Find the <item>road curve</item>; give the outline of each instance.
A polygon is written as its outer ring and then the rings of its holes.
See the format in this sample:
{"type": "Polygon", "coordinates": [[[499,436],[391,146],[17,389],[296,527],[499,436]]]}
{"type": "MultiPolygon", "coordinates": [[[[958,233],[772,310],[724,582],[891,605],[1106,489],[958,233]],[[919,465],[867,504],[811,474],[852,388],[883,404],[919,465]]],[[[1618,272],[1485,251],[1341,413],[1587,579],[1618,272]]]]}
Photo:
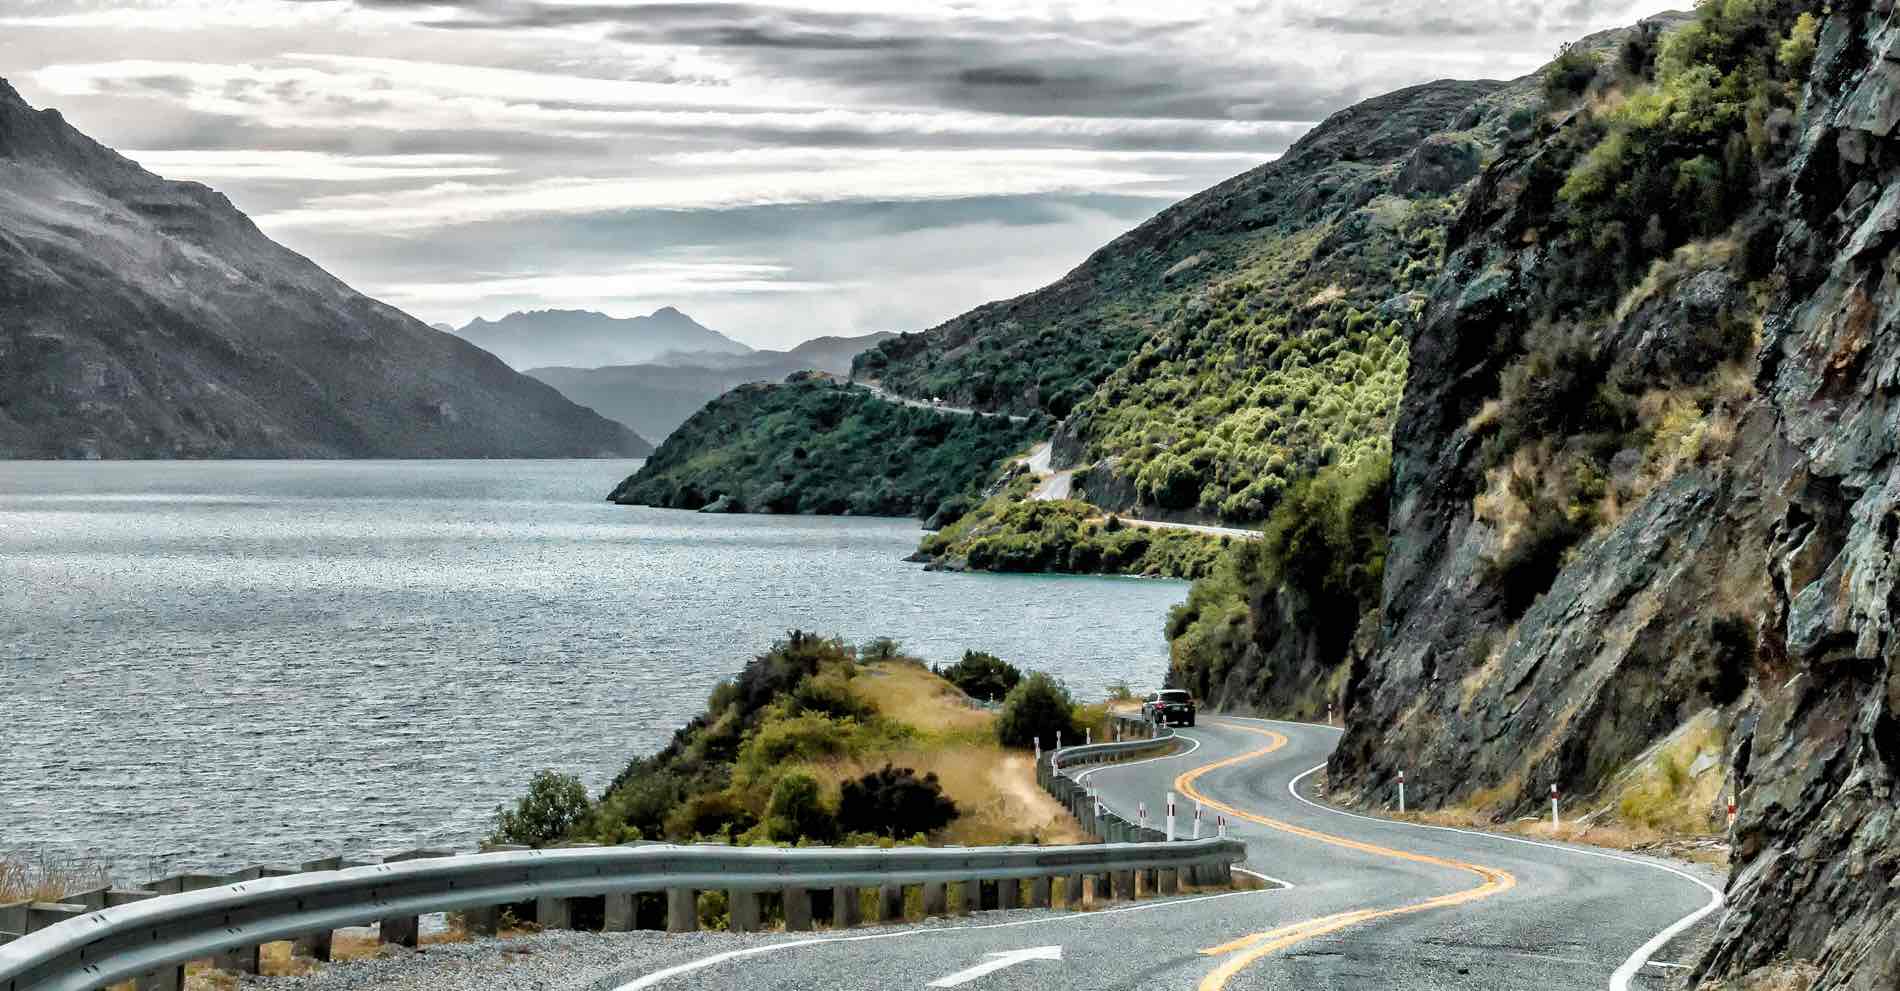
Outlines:
{"type": "Polygon", "coordinates": [[[1311,778],[1337,740],[1338,731],[1320,726],[1216,717],[1184,732],[1193,749],[1175,756],[1095,769],[1089,779],[1118,810],[1143,802],[1157,818],[1167,791],[1177,791],[1181,831],[1190,831],[1195,794],[1208,804],[1205,829],[1221,814],[1250,851],[1245,867],[1289,884],[1285,888],[1146,902],[1099,912],[1018,913],[870,933],[755,937],[713,953],[683,952],[638,971],[594,975],[575,986],[624,991],[652,988],[920,988],[936,986],[1045,991],[1056,988],[1196,988],[1206,991],[1279,988],[1527,989],[1663,988],[1680,956],[1675,935],[1713,908],[1714,888],[1674,865],[1602,851],[1362,817],[1327,808],[1311,798],[1311,778]],[[993,964],[1012,952],[1025,958],[1006,967],[993,964]]]}

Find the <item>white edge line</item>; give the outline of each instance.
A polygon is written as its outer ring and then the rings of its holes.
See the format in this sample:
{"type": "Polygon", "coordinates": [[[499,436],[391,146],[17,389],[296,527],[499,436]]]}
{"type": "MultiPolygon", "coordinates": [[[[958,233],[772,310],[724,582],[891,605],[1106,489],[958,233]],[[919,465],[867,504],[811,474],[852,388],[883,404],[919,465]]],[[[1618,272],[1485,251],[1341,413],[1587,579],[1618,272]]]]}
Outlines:
{"type": "Polygon", "coordinates": [[[903,929],[896,931],[844,937],[822,937],[774,943],[724,952],[670,967],[641,977],[619,987],[614,991],[642,991],[672,978],[734,960],[787,949],[825,944],[858,942],[959,932],[1012,928],[1057,922],[1082,922],[1136,912],[1249,895],[1272,894],[1276,889],[1265,889],[1258,891],[1241,891],[1161,900],[1118,909],[1064,914],[1000,923],[903,929]]]}
{"type": "MultiPolygon", "coordinates": [[[[1348,812],[1309,800],[1298,792],[1298,782],[1326,768],[1324,763],[1302,773],[1289,782],[1288,791],[1297,800],[1316,809],[1333,814],[1366,821],[1422,830],[1442,831],[1500,841],[1517,843],[1576,855],[1600,858],[1664,871],[1691,882],[1709,893],[1711,898],[1708,903],[1658,933],[1636,951],[1613,973],[1608,985],[1610,991],[1629,991],[1631,979],[1648,963],[1651,956],[1679,935],[1721,907],[1725,900],[1721,891],[1689,873],[1665,864],[1603,852],[1531,840],[1507,835],[1388,819],[1348,812]]],[[[1258,719],[1247,719],[1254,722],[1277,723],[1285,721],[1258,719]]],[[[1287,724],[1311,728],[1310,724],[1287,724]]],[[[1341,732],[1335,727],[1319,727],[1341,732]]],[[[1226,717],[1244,719],[1248,717],[1226,717]]]]}
{"type": "Polygon", "coordinates": [[[1175,759],[1192,754],[1200,748],[1202,742],[1199,738],[1176,735],[1176,739],[1186,740],[1192,744],[1186,749],[1159,756],[1132,761],[1105,763],[1086,769],[1071,779],[1079,784],[1083,783],[1088,777],[1100,771],[1130,767],[1152,762],[1175,759]]]}

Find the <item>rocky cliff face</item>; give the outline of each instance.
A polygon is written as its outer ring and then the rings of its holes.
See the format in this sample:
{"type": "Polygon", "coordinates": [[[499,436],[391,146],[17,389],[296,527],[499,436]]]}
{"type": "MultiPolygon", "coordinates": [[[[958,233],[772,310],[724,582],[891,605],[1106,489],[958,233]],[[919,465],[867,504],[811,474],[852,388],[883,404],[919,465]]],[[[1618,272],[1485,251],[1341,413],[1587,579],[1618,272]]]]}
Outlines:
{"type": "Polygon", "coordinates": [[[1726,733],[1740,808],[1726,918],[1696,976],[1721,984],[1779,960],[1813,961],[1819,988],[1887,988],[1900,981],[1900,676],[1892,620],[1900,562],[1900,303],[1893,262],[1900,221],[1900,30],[1891,0],[1861,0],[1831,6],[1767,5],[1759,20],[1718,25],[1713,66],[1752,79],[1751,109],[1732,120],[1740,139],[1701,133],[1731,150],[1718,230],[1655,237],[1579,239],[1574,215],[1590,193],[1574,179],[1608,156],[1593,150],[1631,121],[1576,109],[1490,165],[1451,235],[1452,256],[1411,339],[1411,372],[1395,433],[1391,539],[1377,645],[1356,661],[1344,694],[1350,730],[1330,766],[1336,792],[1372,804],[1402,766],[1415,802],[1481,804],[1507,814],[1532,804],[1552,782],[1587,797],[1658,740],[1700,714],[1726,733]],[[1592,279],[1579,260],[1611,269],[1648,251],[1647,274],[1627,283],[1592,279]]]}
{"type": "Polygon", "coordinates": [[[1735,748],[1742,789],[1730,914],[1702,968],[1712,976],[1733,975],[1782,957],[1812,960],[1822,969],[1817,987],[1868,989],[1900,985],[1900,660],[1894,632],[1900,515],[1900,296],[1894,280],[1900,223],[1900,31],[1891,0],[1836,3],[1821,29],[1800,144],[1791,166],[1778,266],[1788,277],[1773,306],[1762,351],[1761,450],[1739,470],[1759,473],[1763,499],[1756,533],[1768,558],[1760,651],[1775,662],[1765,696],[1735,748]]]}
{"type": "Polygon", "coordinates": [[[513,372],[493,356],[351,290],[307,260],[269,240],[223,196],[201,185],[163,180],[77,132],[54,111],[35,111],[0,80],[0,457],[535,457],[645,454],[650,446],[624,428],[566,400],[551,388],[513,372]]]}

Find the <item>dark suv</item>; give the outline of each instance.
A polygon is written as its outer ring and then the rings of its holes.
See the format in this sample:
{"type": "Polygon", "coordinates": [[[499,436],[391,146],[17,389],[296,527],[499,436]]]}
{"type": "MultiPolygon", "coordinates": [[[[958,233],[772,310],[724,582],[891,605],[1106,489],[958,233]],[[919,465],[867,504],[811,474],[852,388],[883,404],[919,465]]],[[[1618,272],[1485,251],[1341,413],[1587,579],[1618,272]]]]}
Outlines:
{"type": "Polygon", "coordinates": [[[1177,725],[1194,726],[1196,719],[1196,704],[1191,694],[1184,690],[1163,690],[1143,701],[1143,715],[1150,720],[1162,725],[1177,725]]]}

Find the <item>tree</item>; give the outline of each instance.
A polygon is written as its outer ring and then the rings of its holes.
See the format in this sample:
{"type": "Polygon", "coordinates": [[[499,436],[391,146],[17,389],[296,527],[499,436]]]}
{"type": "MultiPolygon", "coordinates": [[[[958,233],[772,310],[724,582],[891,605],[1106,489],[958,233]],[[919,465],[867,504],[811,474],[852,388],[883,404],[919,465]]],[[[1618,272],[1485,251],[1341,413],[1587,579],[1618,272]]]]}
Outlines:
{"type": "Polygon", "coordinates": [[[546,770],[534,774],[527,794],[519,800],[513,810],[501,806],[496,809],[493,839],[498,842],[541,847],[566,839],[591,813],[591,804],[585,787],[577,776],[546,770]]]}
{"type": "Polygon", "coordinates": [[[1022,680],[1022,674],[1017,668],[989,653],[977,651],[966,651],[960,662],[937,669],[936,673],[956,686],[972,698],[986,701],[1002,699],[1022,680]]]}
{"type": "Polygon", "coordinates": [[[1046,673],[1036,672],[1026,677],[1008,694],[997,722],[998,739],[1005,746],[1027,748],[1039,740],[1046,747],[1054,746],[1058,732],[1072,742],[1081,736],[1074,719],[1074,703],[1067,689],[1046,673]]]}
{"type": "Polygon", "coordinates": [[[897,839],[930,832],[949,824],[959,815],[955,803],[944,794],[936,775],[930,772],[920,779],[912,768],[896,768],[887,763],[882,769],[842,785],[838,816],[839,827],[849,833],[869,833],[897,839]]]}

